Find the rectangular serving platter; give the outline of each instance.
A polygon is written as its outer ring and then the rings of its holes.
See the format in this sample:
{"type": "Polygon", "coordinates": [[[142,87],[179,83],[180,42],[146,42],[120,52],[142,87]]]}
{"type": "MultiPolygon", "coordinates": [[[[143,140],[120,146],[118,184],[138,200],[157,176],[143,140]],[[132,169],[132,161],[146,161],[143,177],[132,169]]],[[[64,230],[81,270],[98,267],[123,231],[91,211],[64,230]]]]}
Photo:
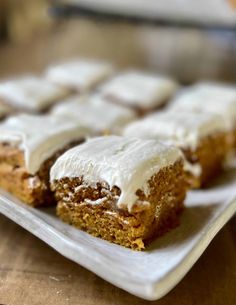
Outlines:
{"type": "Polygon", "coordinates": [[[45,242],[57,251],[69,259],[83,266],[109,282],[135,295],[148,300],[157,300],[169,292],[185,275],[202,254],[216,234],[233,215],[236,211],[236,169],[232,168],[227,171],[208,189],[189,192],[186,201],[186,207],[181,217],[181,223],[178,227],[152,243],[146,250],[141,252],[133,251],[91,236],[84,232],[65,224],[56,217],[54,208],[35,209],[27,206],[4,191],[0,190],[0,212],[45,242]]]}

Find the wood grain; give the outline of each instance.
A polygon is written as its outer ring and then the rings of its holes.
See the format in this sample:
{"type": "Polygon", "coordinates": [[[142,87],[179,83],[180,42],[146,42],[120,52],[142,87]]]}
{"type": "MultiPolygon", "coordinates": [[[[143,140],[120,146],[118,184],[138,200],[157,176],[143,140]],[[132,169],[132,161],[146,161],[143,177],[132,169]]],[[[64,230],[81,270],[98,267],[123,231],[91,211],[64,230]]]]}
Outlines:
{"type": "MultiPolygon", "coordinates": [[[[76,305],[90,305],[94,304],[105,305],[117,305],[126,304],[139,305],[149,304],[150,302],[139,299],[111,285],[85,269],[63,257],[38,239],[3,216],[0,216],[0,259],[1,263],[0,270],[0,301],[2,304],[21,305],[56,305],[63,305],[67,304],[76,305]]],[[[236,282],[236,237],[235,233],[236,223],[233,219],[217,236],[204,254],[178,286],[165,297],[158,301],[151,303],[158,305],[173,304],[177,305],[206,304],[236,304],[236,296],[235,292],[236,282]]]]}

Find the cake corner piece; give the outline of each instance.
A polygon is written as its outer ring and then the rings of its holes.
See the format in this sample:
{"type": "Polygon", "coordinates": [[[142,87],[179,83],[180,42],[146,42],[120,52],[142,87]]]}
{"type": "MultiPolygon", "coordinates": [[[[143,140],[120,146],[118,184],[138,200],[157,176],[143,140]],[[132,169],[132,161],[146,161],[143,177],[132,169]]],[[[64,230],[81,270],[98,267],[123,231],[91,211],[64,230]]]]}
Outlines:
{"type": "Polygon", "coordinates": [[[49,170],[57,158],[66,150],[84,141],[88,131],[85,127],[81,126],[77,123],[47,116],[21,114],[9,118],[0,125],[0,187],[2,188],[27,204],[32,206],[47,205],[55,204],[54,196],[50,190],[49,179],[49,170]]]}

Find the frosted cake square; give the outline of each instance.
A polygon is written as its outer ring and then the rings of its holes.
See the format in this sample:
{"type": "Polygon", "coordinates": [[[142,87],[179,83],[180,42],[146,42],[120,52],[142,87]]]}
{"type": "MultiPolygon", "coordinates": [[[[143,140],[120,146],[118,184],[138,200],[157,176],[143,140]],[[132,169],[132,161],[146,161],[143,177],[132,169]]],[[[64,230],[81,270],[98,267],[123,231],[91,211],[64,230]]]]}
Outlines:
{"type": "Polygon", "coordinates": [[[40,77],[31,75],[27,75],[12,79],[0,82],[0,103],[3,104],[8,105],[17,110],[29,112],[41,112],[47,110],[53,104],[62,98],[63,98],[69,94],[69,91],[66,89],[56,85],[40,77]]]}
{"type": "Polygon", "coordinates": [[[170,105],[170,111],[179,111],[184,110],[198,112],[207,112],[217,114],[223,116],[224,119],[229,130],[233,132],[234,137],[233,139],[236,146],[236,86],[228,85],[219,83],[203,82],[190,87],[190,88],[182,90],[182,92],[174,98],[170,105]]]}
{"type": "Polygon", "coordinates": [[[129,109],[121,105],[112,104],[108,102],[103,98],[99,95],[83,96],[79,96],[77,95],[53,107],[51,114],[55,116],[59,116],[66,117],[69,119],[73,119],[78,120],[93,130],[95,134],[99,135],[104,134],[121,134],[123,127],[138,117],[133,109],[129,109]]]}
{"type": "Polygon", "coordinates": [[[54,204],[55,202],[49,187],[49,171],[52,165],[59,155],[69,148],[83,141],[90,131],[76,122],[47,116],[31,115],[24,114],[11,117],[0,124],[0,187],[11,193],[26,203],[33,206],[54,204]]]}
{"type": "Polygon", "coordinates": [[[141,250],[150,240],[175,226],[178,220],[178,216],[183,207],[187,186],[183,163],[183,156],[180,150],[174,147],[166,146],[155,140],[144,140],[114,136],[108,136],[91,139],[81,145],[69,150],[57,159],[50,172],[51,189],[55,192],[55,197],[57,201],[57,214],[64,221],[97,237],[134,249],[141,250]]]}
{"type": "Polygon", "coordinates": [[[106,83],[99,89],[102,95],[109,100],[126,106],[135,109],[138,113],[143,114],[158,108],[164,105],[173,95],[176,91],[178,86],[176,82],[169,78],[164,76],[137,71],[128,71],[120,74],[116,76],[106,83]]]}
{"type": "Polygon", "coordinates": [[[75,90],[81,93],[89,90],[93,89],[100,83],[109,77],[113,72],[114,68],[110,63],[101,61],[81,59],[77,59],[79,60],[74,60],[56,65],[49,67],[46,73],[46,77],[50,80],[56,83],[61,85],[75,90]]]}
{"type": "Polygon", "coordinates": [[[179,147],[183,152],[190,165],[189,171],[191,183],[193,187],[199,187],[205,185],[220,172],[225,161],[231,149],[232,135],[227,129],[224,119],[220,116],[209,113],[179,112],[169,112],[159,112],[151,115],[146,118],[130,124],[125,128],[124,133],[125,136],[142,138],[143,139],[157,139],[169,145],[173,145],[179,147]]]}

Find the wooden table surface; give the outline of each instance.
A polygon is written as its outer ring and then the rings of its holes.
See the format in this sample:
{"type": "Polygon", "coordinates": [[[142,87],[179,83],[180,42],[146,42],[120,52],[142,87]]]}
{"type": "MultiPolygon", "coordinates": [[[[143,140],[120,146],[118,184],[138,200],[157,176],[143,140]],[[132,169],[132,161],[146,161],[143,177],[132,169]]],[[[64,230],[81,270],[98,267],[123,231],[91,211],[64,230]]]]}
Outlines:
{"type": "Polygon", "coordinates": [[[41,241],[3,216],[0,217],[0,303],[5,305],[96,305],[142,305],[147,304],[164,305],[168,304],[179,305],[191,305],[196,304],[207,305],[211,304],[218,305],[231,305],[236,304],[236,221],[232,221],[222,229],[196,264],[181,282],[166,296],[159,301],[151,302],[145,301],[133,296],[106,282],[87,270],[63,257],[41,241]]]}
{"type": "MultiPolygon", "coordinates": [[[[63,257],[41,241],[0,214],[0,304],[9,305],[67,305],[129,305],[150,304],[150,302],[139,299],[111,285],[85,269],[63,257]]],[[[160,300],[152,303],[158,305],[170,304],[177,305],[209,304],[219,305],[223,304],[230,305],[236,304],[236,221],[234,217],[215,238],[203,255],[186,276],[169,294],[160,300]]],[[[52,54],[46,52],[48,40],[40,40],[42,42],[19,47],[7,46],[0,48],[0,76],[32,70],[38,71],[51,60],[52,54]]]]}

